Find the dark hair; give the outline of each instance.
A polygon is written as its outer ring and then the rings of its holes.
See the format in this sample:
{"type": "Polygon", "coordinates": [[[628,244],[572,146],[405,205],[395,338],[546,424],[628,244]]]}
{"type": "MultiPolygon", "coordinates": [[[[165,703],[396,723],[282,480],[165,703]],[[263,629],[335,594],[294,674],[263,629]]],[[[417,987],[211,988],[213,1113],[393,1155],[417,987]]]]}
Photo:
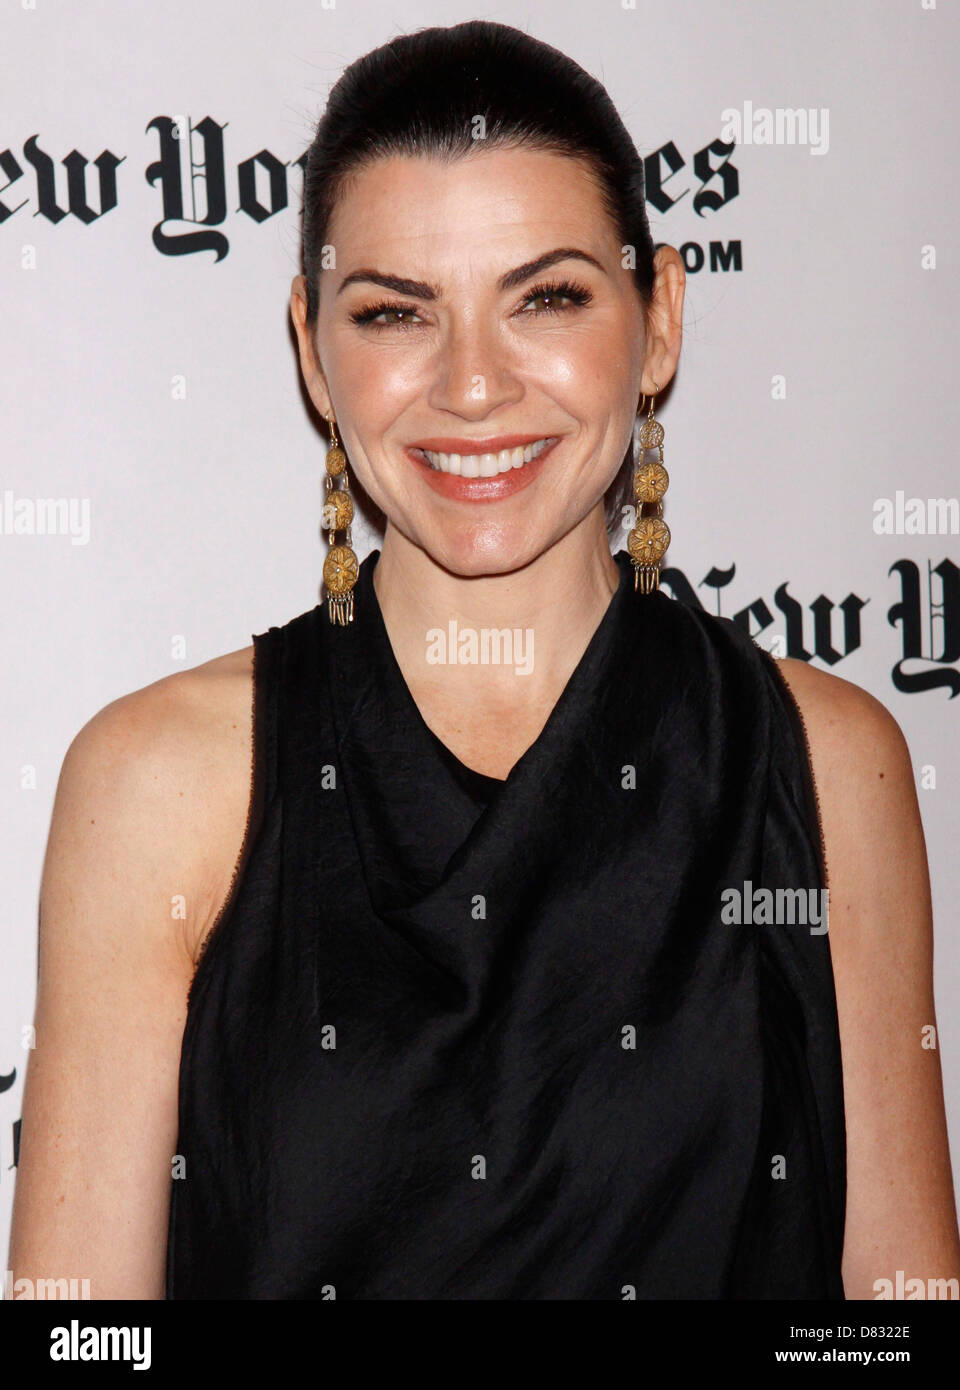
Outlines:
{"type": "MultiPolygon", "coordinates": [[[[523,146],[580,158],[591,171],[622,245],[634,247],[636,288],[645,307],[650,305],[654,280],[654,248],[646,215],[643,161],[603,85],[562,52],[511,26],[476,19],[450,27],[432,27],[395,38],[351,63],[334,85],[305,160],[302,259],[307,291],[307,322],[315,325],[318,308],[318,278],[332,215],[348,177],[374,161],[394,154],[454,159],[476,151],[475,121],[483,117],[486,148],[523,146]]],[[[632,498],[632,448],[627,454],[604,500],[608,535],[619,529],[621,506],[632,498]]]]}

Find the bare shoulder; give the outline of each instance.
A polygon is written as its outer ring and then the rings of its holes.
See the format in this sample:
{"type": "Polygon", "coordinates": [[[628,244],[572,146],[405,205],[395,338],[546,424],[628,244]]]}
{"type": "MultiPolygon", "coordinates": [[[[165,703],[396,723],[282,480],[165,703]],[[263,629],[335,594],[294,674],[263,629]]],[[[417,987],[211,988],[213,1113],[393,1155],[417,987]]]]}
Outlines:
{"type": "Polygon", "coordinates": [[[810,738],[836,754],[850,750],[854,757],[865,750],[873,750],[881,756],[894,757],[906,751],[906,742],[896,719],[882,702],[865,689],[833,673],[824,671],[798,659],[782,658],[775,663],[793,694],[804,720],[810,738]]]}
{"type": "Polygon", "coordinates": [[[876,838],[892,832],[897,815],[909,813],[917,802],[909,748],[899,723],[883,703],[867,690],[837,675],[792,658],[782,658],[776,664],[796,702],[806,729],[813,775],[824,818],[832,823],[834,844],[825,846],[836,854],[842,846],[836,842],[871,832],[876,838]]]}
{"type": "Polygon", "coordinates": [[[836,954],[849,938],[861,936],[869,919],[877,930],[882,921],[887,934],[910,931],[925,939],[930,933],[929,912],[891,914],[866,911],[866,905],[874,902],[879,886],[896,878],[897,899],[906,891],[921,910],[929,900],[929,882],[923,831],[909,747],[897,720],[880,700],[854,683],[794,659],[781,659],[776,663],[797,703],[807,735],[813,777],[820,808],[830,896],[831,936],[836,954]]]}
{"type": "Polygon", "coordinates": [[[110,702],[81,728],[68,748],[60,774],[51,840],[101,840],[117,864],[166,864],[170,883],[183,885],[187,908],[181,933],[186,965],[195,963],[201,941],[227,891],[242,840],[250,799],[252,756],[252,645],[163,678],[110,702]]]}

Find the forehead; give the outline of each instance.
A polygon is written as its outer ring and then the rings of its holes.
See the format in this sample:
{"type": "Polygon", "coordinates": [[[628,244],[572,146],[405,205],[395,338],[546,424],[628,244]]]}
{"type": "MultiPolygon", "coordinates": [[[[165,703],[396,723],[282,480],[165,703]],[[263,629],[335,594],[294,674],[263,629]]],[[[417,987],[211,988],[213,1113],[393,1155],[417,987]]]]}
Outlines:
{"type": "Polygon", "coordinates": [[[485,269],[500,271],[559,245],[574,245],[602,259],[615,254],[616,235],[595,182],[584,162],[562,154],[527,149],[481,149],[456,159],[394,155],[378,160],[353,175],[343,189],[326,236],[335,249],[337,271],[344,276],[358,265],[373,265],[382,270],[408,274],[429,270],[431,277],[455,280],[485,269]]]}

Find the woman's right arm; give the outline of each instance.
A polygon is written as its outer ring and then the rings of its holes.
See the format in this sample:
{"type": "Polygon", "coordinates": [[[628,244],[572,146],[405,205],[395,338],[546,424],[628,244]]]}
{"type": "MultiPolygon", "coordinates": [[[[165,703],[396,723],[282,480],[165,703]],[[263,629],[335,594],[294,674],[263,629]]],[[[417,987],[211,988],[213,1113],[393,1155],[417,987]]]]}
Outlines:
{"type": "Polygon", "coordinates": [[[172,1162],[176,1151],[178,1073],[188,991],[199,943],[227,892],[245,821],[250,766],[248,719],[230,717],[224,683],[202,667],[167,678],[108,705],[79,732],[66,754],[58,784],[42,881],[35,1047],[28,1055],[9,1267],[17,1279],[89,1280],[91,1298],[163,1299],[172,1162]]]}

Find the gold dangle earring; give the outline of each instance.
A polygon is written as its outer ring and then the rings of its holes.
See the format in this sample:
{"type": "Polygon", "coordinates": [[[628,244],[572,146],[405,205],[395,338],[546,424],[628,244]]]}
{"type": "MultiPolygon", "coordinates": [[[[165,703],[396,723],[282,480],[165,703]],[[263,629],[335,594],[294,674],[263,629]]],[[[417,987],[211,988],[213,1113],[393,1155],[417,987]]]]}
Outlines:
{"type": "Polygon", "coordinates": [[[353,590],[358,577],[358,560],[351,544],[351,525],[354,514],[354,505],[349,490],[349,482],[346,468],[347,458],[338,438],[335,421],[332,415],[328,421],[331,430],[332,446],[326,454],[326,491],[323,512],[323,525],[329,532],[330,546],[323,565],[323,578],[327,591],[330,623],[344,625],[353,621],[354,613],[353,590]],[[337,533],[343,533],[343,543],[334,543],[337,533]]]}
{"type": "MultiPolygon", "coordinates": [[[[670,543],[670,531],[662,517],[662,500],[669,484],[669,476],[663,464],[663,426],[654,418],[653,403],[660,386],[654,381],[655,391],[650,400],[649,411],[639,430],[637,466],[634,478],[634,491],[637,501],[636,523],[628,538],[628,550],[635,568],[635,589],[647,595],[659,589],[660,562],[670,543]],[[643,516],[643,506],[656,506],[655,515],[643,516]]],[[[646,398],[644,394],[641,399],[640,412],[646,398]]]]}

